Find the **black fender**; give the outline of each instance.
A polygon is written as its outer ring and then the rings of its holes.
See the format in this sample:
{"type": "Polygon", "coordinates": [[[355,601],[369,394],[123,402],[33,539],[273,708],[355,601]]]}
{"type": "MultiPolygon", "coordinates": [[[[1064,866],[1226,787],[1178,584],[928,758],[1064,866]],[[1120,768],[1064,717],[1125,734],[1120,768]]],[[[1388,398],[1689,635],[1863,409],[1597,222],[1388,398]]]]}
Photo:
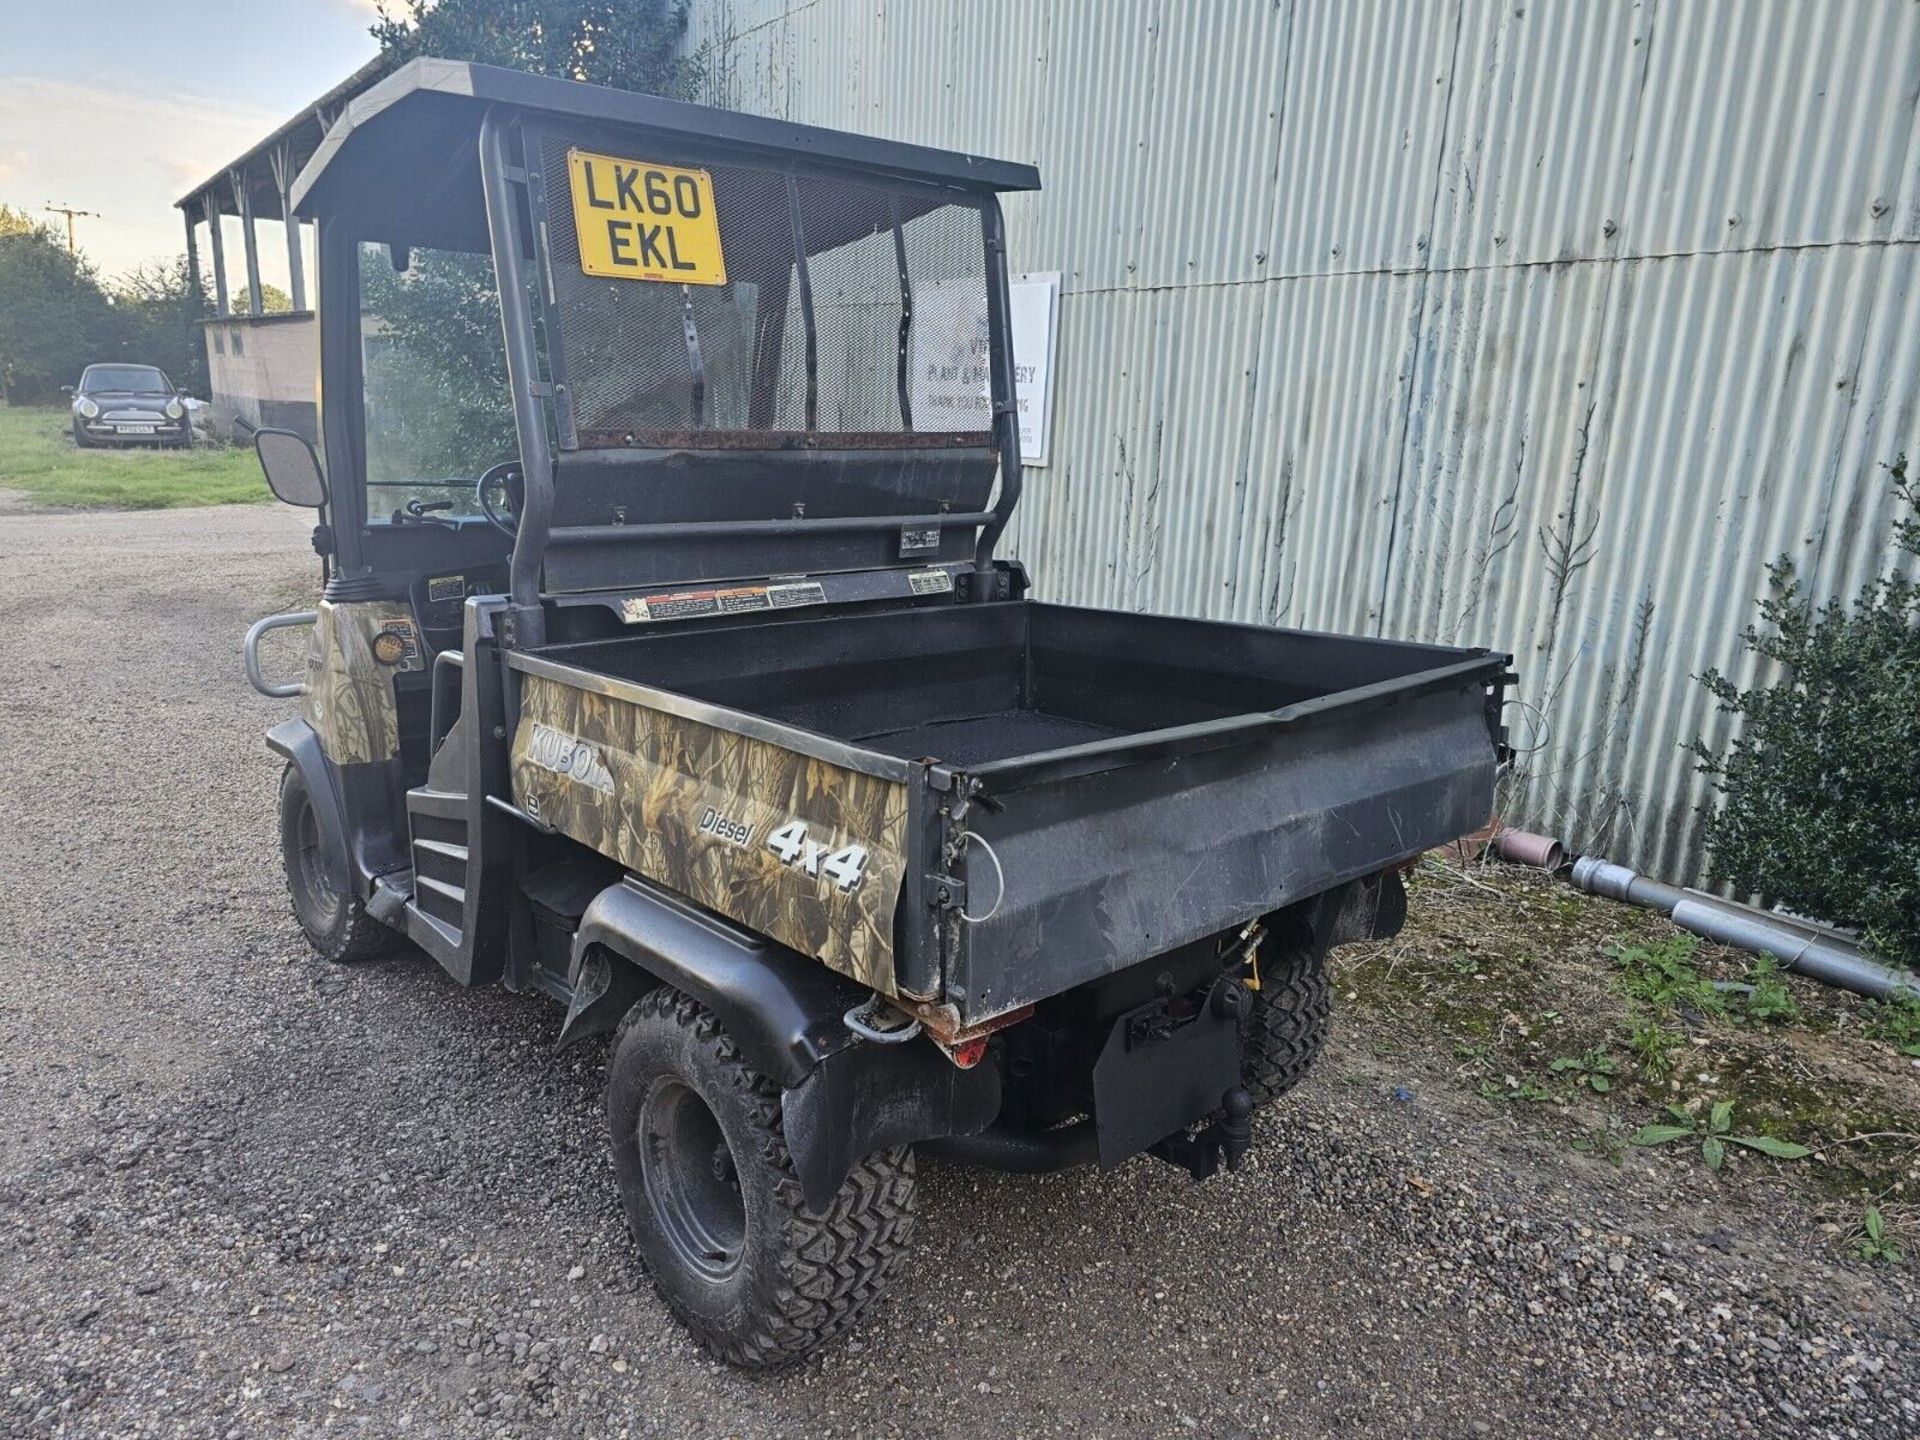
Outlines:
{"type": "Polygon", "coordinates": [[[573,993],[559,1042],[563,1047],[586,1034],[611,1032],[634,999],[655,984],[665,983],[695,998],[714,1013],[752,1066],[787,1089],[797,1085],[819,1062],[857,1039],[842,1023],[846,1011],[869,1000],[871,991],[805,956],[730,923],[639,877],[630,876],[600,892],[586,907],[573,940],[570,979],[573,993]]]}
{"type": "Polygon", "coordinates": [[[992,1060],[963,1071],[929,1040],[920,1038],[897,1044],[859,1043],[826,1059],[783,1097],[782,1127],[808,1209],[823,1214],[855,1165],[875,1151],[901,1145],[979,1134],[997,1118],[1002,1100],[1000,1068],[992,1060]]]}
{"type": "Polygon", "coordinates": [[[573,994],[558,1044],[565,1046],[588,1034],[611,1033],[637,998],[655,985],[670,985],[711,1010],[749,1063],[784,1089],[783,1128],[806,1203],[816,1213],[824,1212],[853,1166],[876,1150],[953,1133],[974,1133],[990,1124],[1000,1108],[1000,1076],[992,1064],[963,1072],[924,1038],[890,1046],[861,1040],[843,1023],[846,1012],[869,1001],[873,992],[812,959],[720,918],[641,878],[630,876],[600,892],[586,907],[574,938],[570,974],[573,994]]]}
{"type": "Polygon", "coordinates": [[[265,732],[268,746],[296,769],[310,797],[323,847],[327,878],[340,894],[353,894],[357,888],[350,857],[344,811],[334,775],[334,767],[322,750],[317,734],[306,720],[297,718],[282,722],[265,732]]]}

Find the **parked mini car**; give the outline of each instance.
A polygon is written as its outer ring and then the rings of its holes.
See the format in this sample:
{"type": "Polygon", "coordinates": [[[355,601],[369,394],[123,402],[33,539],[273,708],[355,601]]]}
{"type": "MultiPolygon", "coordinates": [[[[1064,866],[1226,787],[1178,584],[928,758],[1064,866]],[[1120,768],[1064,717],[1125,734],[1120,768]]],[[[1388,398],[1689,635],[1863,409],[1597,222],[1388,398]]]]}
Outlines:
{"type": "Polygon", "coordinates": [[[77,386],[62,387],[72,398],[72,429],[76,445],[83,447],[122,444],[151,444],[167,447],[185,447],[192,442],[186,398],[157,366],[117,363],[88,365],[77,386]]]}

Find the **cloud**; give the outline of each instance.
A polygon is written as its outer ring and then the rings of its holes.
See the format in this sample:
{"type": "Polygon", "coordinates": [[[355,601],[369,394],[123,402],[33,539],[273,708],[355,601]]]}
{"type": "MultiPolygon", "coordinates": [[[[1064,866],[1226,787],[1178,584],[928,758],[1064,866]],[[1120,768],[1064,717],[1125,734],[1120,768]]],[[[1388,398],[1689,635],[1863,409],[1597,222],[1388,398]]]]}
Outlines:
{"type": "MultiPolygon", "coordinates": [[[[0,134],[8,138],[9,148],[0,152],[0,199],[35,212],[50,202],[99,213],[77,223],[79,241],[102,271],[112,275],[154,258],[180,253],[184,227],[173,202],[272,131],[284,117],[258,107],[169,93],[142,93],[48,78],[12,77],[0,89],[0,134]]],[[[277,225],[262,230],[262,258],[271,261],[280,244],[277,225]]]]}

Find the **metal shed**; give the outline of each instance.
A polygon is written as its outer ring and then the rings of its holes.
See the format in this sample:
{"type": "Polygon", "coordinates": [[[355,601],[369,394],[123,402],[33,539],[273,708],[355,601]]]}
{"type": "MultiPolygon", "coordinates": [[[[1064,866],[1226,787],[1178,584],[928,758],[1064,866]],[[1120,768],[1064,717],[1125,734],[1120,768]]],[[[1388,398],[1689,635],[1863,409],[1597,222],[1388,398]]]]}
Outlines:
{"type": "Polygon", "coordinates": [[[1034,473],[1010,539],[1049,599],[1513,649],[1525,707],[1510,716],[1524,758],[1507,817],[1676,880],[1702,875],[1697,809],[1708,796],[1685,745],[1725,735],[1699,673],[1756,674],[1740,643],[1774,555],[1792,553],[1815,594],[1849,594],[1889,562],[1890,495],[1880,465],[1914,444],[1920,373],[1920,9],[1910,5],[1600,3],[1566,6],[1375,0],[1180,5],[1167,0],[694,0],[688,40],[713,103],[908,140],[977,148],[1036,162],[1047,189],[1007,206],[1014,269],[1062,273],[1050,466],[1034,473]]]}

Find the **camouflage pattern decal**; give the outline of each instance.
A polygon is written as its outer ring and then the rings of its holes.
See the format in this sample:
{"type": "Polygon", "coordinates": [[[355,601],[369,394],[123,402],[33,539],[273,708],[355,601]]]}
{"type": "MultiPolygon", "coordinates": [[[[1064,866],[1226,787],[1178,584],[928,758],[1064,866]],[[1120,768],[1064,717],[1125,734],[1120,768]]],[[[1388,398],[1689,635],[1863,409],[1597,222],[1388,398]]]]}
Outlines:
{"type": "Polygon", "coordinates": [[[408,606],[391,601],[335,603],[322,600],[309,644],[303,714],[317,734],[323,752],[337,765],[387,760],[399,753],[398,722],[392,672],[420,670],[424,663],[418,635],[408,606]],[[403,657],[397,664],[383,664],[374,657],[374,640],[385,631],[397,634],[405,646],[403,657]]]}
{"type": "Polygon", "coordinates": [[[522,676],[522,712],[511,755],[515,802],[531,814],[631,869],[886,994],[894,994],[893,921],[904,875],[908,801],[905,785],[838,767],[770,743],[530,674],[522,676]]]}

